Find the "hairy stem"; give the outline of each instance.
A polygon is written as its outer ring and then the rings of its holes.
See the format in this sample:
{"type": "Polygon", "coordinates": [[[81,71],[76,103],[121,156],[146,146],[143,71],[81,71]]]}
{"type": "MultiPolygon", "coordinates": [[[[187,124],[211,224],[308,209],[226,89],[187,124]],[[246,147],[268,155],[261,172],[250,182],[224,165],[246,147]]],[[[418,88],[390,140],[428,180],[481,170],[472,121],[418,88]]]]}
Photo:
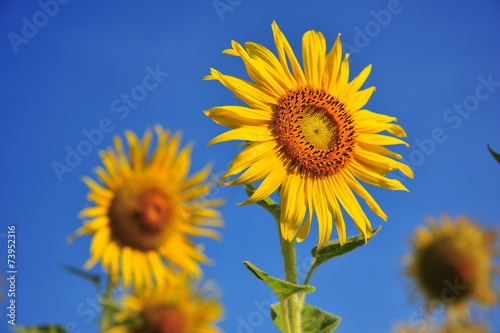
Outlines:
{"type": "MultiPolygon", "coordinates": [[[[282,252],[284,260],[285,272],[286,280],[294,284],[297,284],[296,255],[295,250],[295,245],[294,241],[289,242],[283,239],[280,234],[280,240],[282,252]]],[[[299,294],[292,294],[287,300],[288,314],[288,318],[290,325],[291,333],[302,333],[301,324],[301,319],[302,303],[303,299],[299,298],[299,294]]]]}

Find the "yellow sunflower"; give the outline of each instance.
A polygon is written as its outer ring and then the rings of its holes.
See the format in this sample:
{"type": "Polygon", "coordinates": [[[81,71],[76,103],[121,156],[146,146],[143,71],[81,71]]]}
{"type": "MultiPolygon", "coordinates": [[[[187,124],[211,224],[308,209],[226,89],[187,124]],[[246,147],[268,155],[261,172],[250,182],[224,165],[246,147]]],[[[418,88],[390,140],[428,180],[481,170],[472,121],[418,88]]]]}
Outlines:
{"type": "Polygon", "coordinates": [[[72,237],[87,234],[93,235],[90,251],[91,257],[85,265],[86,270],[90,268],[100,260],[103,268],[116,281],[120,276],[125,287],[132,283],[136,288],[152,285],[154,279],[157,284],[162,284],[171,274],[172,269],[180,269],[191,276],[200,277],[201,271],[198,264],[208,262],[200,246],[195,246],[189,237],[198,236],[219,237],[218,232],[204,227],[211,226],[223,226],[220,214],[214,207],[222,205],[222,199],[207,199],[213,184],[206,181],[211,169],[210,164],[194,175],[187,177],[190,165],[191,144],[179,151],[180,133],[172,135],[160,126],[156,126],[157,148],[150,154],[149,149],[153,135],[151,129],[146,131],[141,141],[130,131],[125,132],[129,148],[127,157],[120,137],[114,137],[114,147],[100,152],[100,156],[104,164],[104,168],[99,167],[95,169],[101,184],[87,176],[83,180],[90,189],[88,197],[95,205],[80,212],[80,216],[84,221],[84,225],[76,231],[72,237]]]}
{"type": "Polygon", "coordinates": [[[399,169],[408,177],[414,177],[411,169],[406,165],[392,159],[402,157],[382,146],[406,143],[397,138],[377,133],[384,131],[397,136],[406,137],[405,131],[398,125],[392,123],[396,118],[376,113],[363,109],[375,88],[360,89],[370,73],[371,66],[366,67],[356,78],[349,82],[348,53],[342,61],[342,48],[339,35],[331,51],[327,53],[324,35],[314,31],[307,31],[303,37],[302,48],[303,70],[290,45],[274,21],[272,26],[278,57],[265,47],[255,43],[246,43],[244,47],[233,41],[232,48],[223,52],[241,57],[253,82],[222,74],[213,68],[207,79],[217,79],[249,106],[229,106],[215,107],[205,112],[213,121],[233,129],[212,139],[209,144],[231,140],[244,140],[248,146],[234,158],[222,180],[243,172],[239,177],[225,184],[247,184],[263,180],[257,190],[244,204],[254,203],[268,196],[280,187],[281,205],[281,233],[284,239],[302,241],[309,233],[313,214],[317,216],[319,227],[319,248],[330,239],[333,216],[341,243],[345,244],[346,234],[345,225],[341,207],[350,215],[359,231],[367,238],[371,236],[372,229],[369,221],[353,192],[363,198],[372,211],[385,220],[387,216],[368,192],[358,181],[393,190],[407,190],[400,181],[384,177],[388,172],[399,169]]]}
{"type": "Polygon", "coordinates": [[[488,325],[481,323],[473,323],[465,322],[463,323],[446,325],[441,328],[436,332],[438,333],[486,333],[490,332],[488,325]]]}
{"type": "Polygon", "coordinates": [[[440,302],[449,310],[448,314],[461,320],[467,319],[467,302],[474,301],[481,306],[488,306],[497,302],[498,296],[492,285],[498,270],[494,263],[494,259],[497,254],[495,246],[497,239],[496,233],[492,230],[484,230],[476,223],[464,216],[459,216],[454,220],[444,214],[439,222],[432,219],[429,219],[426,227],[418,227],[412,239],[412,249],[407,261],[407,274],[414,279],[416,289],[423,294],[429,307],[435,302],[440,302]]]}
{"type": "Polygon", "coordinates": [[[116,313],[116,319],[120,322],[127,323],[131,326],[117,325],[106,333],[217,333],[222,331],[214,325],[221,320],[223,315],[223,308],[218,299],[217,291],[194,287],[190,281],[182,276],[172,283],[167,284],[159,290],[146,290],[137,295],[126,295],[122,302],[124,309],[116,313]]]}
{"type": "Polygon", "coordinates": [[[400,324],[391,332],[396,333],[429,333],[433,332],[432,330],[428,329],[421,329],[421,328],[406,324],[400,324]]]}
{"type": "Polygon", "coordinates": [[[488,333],[489,330],[486,324],[480,323],[474,323],[465,322],[457,324],[448,324],[441,327],[437,327],[437,325],[429,325],[430,327],[425,326],[421,328],[409,325],[400,325],[392,332],[397,333],[488,333]]]}

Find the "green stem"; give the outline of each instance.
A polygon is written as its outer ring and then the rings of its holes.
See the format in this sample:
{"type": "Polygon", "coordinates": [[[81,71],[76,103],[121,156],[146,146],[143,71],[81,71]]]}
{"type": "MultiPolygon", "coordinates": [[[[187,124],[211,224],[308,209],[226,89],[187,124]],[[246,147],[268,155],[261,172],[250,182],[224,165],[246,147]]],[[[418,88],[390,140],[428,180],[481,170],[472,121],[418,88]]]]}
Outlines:
{"type": "Polygon", "coordinates": [[[309,270],[307,274],[303,284],[306,285],[309,283],[310,279],[312,276],[312,274],[317,266],[316,266],[313,264],[309,270]]]}
{"type": "Polygon", "coordinates": [[[112,277],[108,277],[105,293],[101,297],[100,301],[102,305],[102,314],[100,319],[99,332],[104,333],[110,329],[112,321],[112,308],[111,306],[113,295],[114,284],[111,278],[112,277]]]}
{"type": "MultiPolygon", "coordinates": [[[[316,260],[314,260],[309,270],[303,283],[303,285],[308,285],[313,273],[318,266],[316,260]]],[[[301,304],[304,304],[304,300],[306,295],[306,293],[302,293],[300,296],[300,300],[301,304]]]]}
{"type": "MultiPolygon", "coordinates": [[[[284,260],[285,276],[287,281],[297,285],[296,254],[294,241],[289,242],[284,239],[281,234],[280,227],[281,209],[280,205],[273,201],[271,198],[268,197],[256,203],[271,213],[277,223],[281,249],[284,260]]],[[[298,294],[293,294],[285,301],[281,302],[285,325],[287,333],[302,333],[301,314],[303,303],[303,297],[299,298],[298,294]]],[[[245,185],[246,192],[250,196],[255,192],[255,188],[251,185],[245,185]]]]}
{"type": "Polygon", "coordinates": [[[292,333],[290,324],[288,306],[288,302],[285,300],[280,300],[281,307],[282,311],[283,319],[284,317],[285,331],[287,333],[292,333]]]}
{"type": "MultiPolygon", "coordinates": [[[[283,239],[280,234],[281,248],[284,260],[285,272],[285,276],[287,281],[297,285],[296,257],[295,248],[295,244],[293,240],[289,242],[283,239]]],[[[288,316],[290,324],[291,333],[302,333],[301,321],[301,317],[302,303],[303,298],[299,298],[298,294],[293,294],[287,299],[287,303],[289,311],[288,316]]]]}

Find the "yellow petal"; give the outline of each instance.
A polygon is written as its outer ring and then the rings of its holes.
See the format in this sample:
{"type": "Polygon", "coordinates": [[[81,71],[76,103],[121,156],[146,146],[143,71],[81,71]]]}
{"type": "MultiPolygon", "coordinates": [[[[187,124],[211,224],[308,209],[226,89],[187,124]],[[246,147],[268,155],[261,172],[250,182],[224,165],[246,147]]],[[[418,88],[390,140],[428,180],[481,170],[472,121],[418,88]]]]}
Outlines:
{"type": "Polygon", "coordinates": [[[312,191],[313,206],[318,220],[319,231],[318,234],[318,248],[323,247],[328,241],[331,235],[332,227],[332,216],[328,208],[326,192],[323,187],[323,180],[310,180],[312,191]]]}
{"type": "Polygon", "coordinates": [[[232,128],[237,128],[243,126],[256,126],[268,124],[273,117],[269,111],[258,110],[240,106],[225,106],[223,107],[216,107],[206,111],[204,113],[214,121],[220,125],[232,128]]]}
{"type": "Polygon", "coordinates": [[[365,150],[367,150],[380,155],[391,157],[393,158],[402,159],[402,156],[382,146],[378,145],[366,144],[367,143],[358,142],[358,147],[360,147],[365,150]]]}
{"type": "Polygon", "coordinates": [[[356,226],[360,232],[364,235],[365,239],[369,238],[371,235],[371,225],[369,221],[359,203],[349,187],[346,182],[342,179],[340,175],[334,175],[331,177],[334,190],[335,194],[342,206],[351,217],[354,221],[356,226]]]}
{"type": "Polygon", "coordinates": [[[313,217],[313,213],[311,210],[307,215],[303,223],[300,227],[296,235],[297,242],[301,242],[305,240],[309,234],[312,222],[313,217]]]}
{"type": "Polygon", "coordinates": [[[131,283],[134,271],[133,272],[132,252],[133,250],[127,246],[126,246],[122,248],[121,261],[121,274],[123,281],[124,286],[128,286],[131,283]]]}
{"type": "Polygon", "coordinates": [[[161,290],[163,288],[166,281],[166,278],[164,273],[165,269],[164,270],[164,265],[156,252],[150,250],[147,254],[148,261],[155,279],[157,287],[161,290]]]}
{"type": "Polygon", "coordinates": [[[393,124],[387,128],[387,131],[392,134],[401,137],[407,137],[407,135],[405,131],[401,126],[396,124],[393,124]]]}
{"type": "Polygon", "coordinates": [[[359,110],[364,107],[370,98],[373,93],[377,89],[374,87],[370,87],[363,90],[357,92],[348,96],[348,101],[347,99],[346,103],[350,110],[354,112],[355,111],[359,110]]]}
{"type": "Polygon", "coordinates": [[[175,172],[171,175],[170,179],[169,179],[171,183],[178,183],[182,181],[186,177],[188,173],[190,168],[191,160],[192,144],[188,144],[188,145],[184,147],[174,161],[172,167],[175,172]]]}
{"type": "Polygon", "coordinates": [[[111,178],[107,171],[100,167],[96,167],[94,170],[98,176],[101,181],[107,188],[114,189],[115,186],[117,182],[111,178]]]}
{"type": "Polygon", "coordinates": [[[272,27],[273,33],[277,51],[278,51],[279,59],[282,67],[285,72],[290,73],[288,62],[291,64],[294,81],[295,81],[299,84],[307,84],[307,81],[298,61],[291,47],[286,38],[279,28],[276,22],[273,20],[272,27]]]}
{"type": "Polygon", "coordinates": [[[209,163],[202,169],[195,174],[191,176],[187,179],[183,181],[182,185],[180,186],[179,190],[184,190],[198,184],[202,183],[207,178],[211,171],[213,167],[214,166],[210,163],[209,163]]]}
{"type": "Polygon", "coordinates": [[[212,75],[235,94],[238,98],[242,100],[250,106],[250,107],[263,110],[268,109],[274,104],[276,104],[277,98],[258,86],[245,80],[232,76],[224,75],[216,70],[211,68],[212,75]]]}
{"type": "Polygon", "coordinates": [[[256,182],[262,179],[270,174],[272,170],[276,165],[280,163],[274,154],[270,154],[255,160],[249,168],[241,175],[232,181],[225,183],[225,185],[235,185],[248,184],[256,182]]]}
{"type": "Polygon", "coordinates": [[[208,144],[209,145],[216,143],[233,140],[254,141],[265,141],[274,139],[274,135],[273,135],[268,127],[260,126],[243,126],[226,132],[219,135],[211,140],[208,144]]]}
{"type": "Polygon", "coordinates": [[[387,123],[397,121],[398,119],[394,117],[386,115],[380,114],[364,109],[358,111],[354,113],[354,117],[356,121],[361,122],[366,120],[369,121],[373,121],[381,123],[387,123]]]}
{"type": "Polygon", "coordinates": [[[80,210],[79,216],[80,218],[91,217],[96,217],[104,215],[106,215],[108,212],[107,208],[102,206],[96,206],[92,207],[86,208],[81,211],[80,210]]]}
{"type": "Polygon", "coordinates": [[[356,151],[354,156],[358,162],[362,164],[368,168],[384,176],[389,172],[395,170],[399,170],[404,173],[407,177],[412,178],[414,177],[412,170],[407,165],[389,158],[362,148],[363,147],[358,147],[356,151]]]}
{"type": "Polygon", "coordinates": [[[325,193],[327,193],[326,197],[329,209],[332,215],[336,225],[337,233],[339,237],[340,244],[344,245],[346,241],[346,229],[344,217],[336,196],[334,190],[335,187],[333,181],[330,177],[324,180],[326,181],[321,185],[324,187],[325,193]]]}
{"type": "Polygon", "coordinates": [[[270,68],[265,66],[265,64],[255,59],[252,59],[241,45],[233,41],[232,44],[233,48],[238,54],[241,58],[246,66],[247,72],[254,82],[265,89],[269,95],[274,95],[277,99],[287,91],[284,87],[277,83],[274,78],[278,75],[269,72],[268,69],[273,70],[270,68]]]}
{"type": "Polygon", "coordinates": [[[129,162],[125,154],[122,141],[119,136],[115,136],[114,138],[113,136],[113,140],[118,157],[120,167],[124,175],[129,175],[131,170],[129,162]]]}
{"type": "Polygon", "coordinates": [[[372,66],[370,64],[369,66],[365,67],[357,77],[353,79],[350,83],[346,85],[339,95],[340,100],[344,100],[349,98],[352,95],[356,95],[357,93],[368,77],[371,71],[372,66]]]}
{"type": "MultiPolygon", "coordinates": [[[[307,207],[305,195],[306,191],[303,179],[297,174],[289,174],[283,183],[280,191],[281,205],[282,205],[280,223],[281,233],[283,238],[288,241],[292,241],[304,219],[307,207]]],[[[308,227],[304,227],[304,233],[307,228],[308,227]]]]}
{"type": "Polygon", "coordinates": [[[222,177],[221,182],[225,181],[225,180],[231,176],[239,173],[252,165],[256,161],[260,159],[267,159],[271,157],[276,154],[274,150],[276,146],[276,142],[272,141],[266,141],[262,142],[257,142],[252,144],[243,150],[234,158],[224,176],[222,177]]]}
{"type": "Polygon", "coordinates": [[[337,81],[333,90],[332,89],[332,94],[335,96],[340,96],[340,92],[346,87],[348,81],[349,75],[349,61],[348,63],[349,54],[346,54],[341,64],[338,76],[337,77],[337,81]]]}
{"type": "Polygon", "coordinates": [[[113,192],[108,189],[102,187],[92,179],[88,177],[83,177],[83,182],[95,193],[100,196],[105,198],[112,199],[113,197],[113,192]]]}
{"type": "Polygon", "coordinates": [[[393,190],[403,190],[408,191],[404,185],[398,180],[394,179],[390,179],[380,175],[380,174],[374,172],[361,165],[357,161],[353,160],[349,163],[349,168],[357,178],[371,185],[393,190]]]}
{"type": "Polygon", "coordinates": [[[295,85],[294,81],[290,80],[291,73],[289,71],[285,71],[276,57],[270,50],[257,43],[247,42],[245,46],[248,52],[253,58],[258,59],[267,64],[268,68],[272,68],[273,72],[269,69],[268,70],[273,76],[276,82],[286,89],[287,88],[289,89],[295,85]],[[275,73],[274,75],[273,70],[275,73]]]}
{"type": "Polygon", "coordinates": [[[134,171],[138,171],[142,170],[142,165],[143,167],[144,162],[141,157],[142,157],[137,137],[132,131],[127,131],[126,130],[125,135],[127,139],[129,147],[129,154],[131,162],[132,168],[134,171]]]}
{"type": "Polygon", "coordinates": [[[348,170],[344,170],[340,173],[346,182],[357,194],[363,198],[371,210],[377,215],[383,219],[387,221],[387,216],[377,203],[369,193],[354,177],[348,170]]]}
{"type": "Polygon", "coordinates": [[[304,69],[305,74],[308,83],[320,87],[322,83],[323,78],[322,76],[324,71],[326,54],[326,42],[322,33],[321,33],[312,30],[305,33],[302,40],[302,46],[304,69]]]}
{"type": "Polygon", "coordinates": [[[281,165],[277,164],[256,190],[252,196],[248,198],[245,202],[244,202],[239,205],[244,205],[257,202],[269,196],[282,184],[286,177],[286,172],[285,168],[281,165]]]}
{"type": "Polygon", "coordinates": [[[407,146],[410,146],[407,143],[397,138],[392,137],[384,135],[376,134],[359,133],[357,140],[358,140],[365,143],[381,145],[388,145],[403,144],[407,146]]]}
{"type": "Polygon", "coordinates": [[[325,67],[323,77],[323,86],[329,91],[334,91],[336,83],[342,57],[342,45],[340,39],[341,34],[338,34],[335,42],[332,48],[326,56],[325,67]]]}
{"type": "Polygon", "coordinates": [[[119,177],[119,166],[113,151],[111,148],[106,149],[108,150],[100,151],[98,153],[106,169],[109,176],[113,181],[113,182],[117,182],[117,181],[119,177]]]}
{"type": "Polygon", "coordinates": [[[143,163],[146,163],[147,157],[151,142],[152,138],[152,134],[151,129],[148,128],[145,132],[141,141],[141,145],[140,149],[141,155],[141,160],[145,162],[143,163]]]}

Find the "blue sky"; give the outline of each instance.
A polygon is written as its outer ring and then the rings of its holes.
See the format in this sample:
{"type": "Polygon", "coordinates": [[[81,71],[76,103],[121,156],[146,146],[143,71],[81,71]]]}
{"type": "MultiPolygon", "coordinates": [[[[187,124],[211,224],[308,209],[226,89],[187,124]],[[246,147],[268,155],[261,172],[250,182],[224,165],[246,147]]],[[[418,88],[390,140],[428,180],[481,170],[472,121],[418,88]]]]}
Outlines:
{"type": "MultiPolygon", "coordinates": [[[[247,77],[239,59],[221,53],[232,40],[257,42],[273,49],[271,22],[276,20],[299,56],[302,33],[312,29],[323,32],[330,48],[338,32],[350,54],[351,76],[370,64],[374,67],[366,85],[378,87],[366,108],[397,117],[408,134],[409,148],[396,147],[415,172],[415,180],[405,180],[409,193],[367,187],[389,216],[388,223],[369,213],[373,226],[383,225],[383,229],[368,245],[319,268],[311,282],[320,291],[308,296],[308,303],[344,317],[337,332],[389,332],[397,322],[423,319],[422,303],[412,301],[410,283],[402,277],[402,256],[408,251],[408,238],[426,216],[467,214],[490,226],[499,224],[500,168],[485,149],[487,144],[500,151],[500,63],[499,58],[500,4],[495,0],[470,2],[412,0],[350,1],[293,1],[233,0],[177,2],[171,1],[3,1],[0,5],[0,79],[1,97],[0,146],[2,150],[0,208],[1,274],[5,274],[7,225],[17,226],[17,266],[16,295],[18,324],[60,323],[73,332],[97,332],[92,318],[99,313],[91,307],[96,291],[91,284],[62,270],[62,264],[82,266],[88,257],[89,236],[68,245],[65,238],[81,225],[76,213],[89,204],[86,200],[87,187],[79,180],[101,162],[96,152],[109,146],[113,137],[129,129],[142,134],[147,127],[158,123],[184,133],[183,143],[194,141],[193,172],[212,160],[219,175],[240,148],[227,143],[206,147],[207,141],[224,130],[201,113],[212,107],[239,103],[220,83],[200,80],[212,67],[234,76],[247,77]],[[98,128],[102,133],[91,145],[84,143],[87,134],[98,128]],[[79,149],[86,155],[66,161],[69,151],[79,149]],[[65,172],[54,172],[54,163],[66,164],[65,172]]],[[[270,290],[245,269],[241,261],[248,260],[275,277],[283,275],[276,228],[270,216],[255,205],[240,207],[235,204],[246,199],[242,186],[217,187],[211,195],[228,199],[222,210],[226,223],[222,242],[205,241],[206,251],[217,264],[205,267],[205,276],[219,284],[227,311],[221,326],[227,332],[275,332],[266,307],[273,299],[270,290]]],[[[298,245],[299,261],[303,267],[318,235],[315,227],[309,239],[298,245]]],[[[499,308],[488,313],[498,333],[500,329],[499,308]]],[[[348,234],[356,234],[352,221],[348,220],[348,234]]],[[[3,309],[0,325],[6,326],[3,309]]]]}

